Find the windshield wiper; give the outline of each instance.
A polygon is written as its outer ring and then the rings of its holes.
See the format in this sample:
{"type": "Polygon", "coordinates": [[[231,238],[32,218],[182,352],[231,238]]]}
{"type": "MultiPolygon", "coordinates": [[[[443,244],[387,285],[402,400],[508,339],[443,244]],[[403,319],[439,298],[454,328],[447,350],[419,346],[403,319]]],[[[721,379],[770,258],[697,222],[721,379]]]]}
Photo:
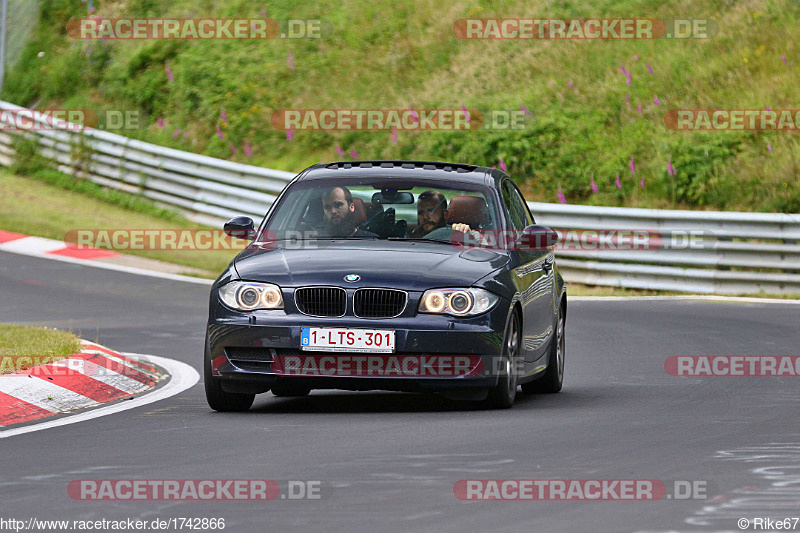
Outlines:
{"type": "Polygon", "coordinates": [[[444,240],[421,238],[415,238],[393,237],[387,237],[387,240],[396,241],[422,242],[432,243],[451,244],[450,240],[444,240]]]}
{"type": "Polygon", "coordinates": [[[301,240],[376,240],[380,238],[376,236],[375,237],[371,236],[358,236],[360,237],[352,236],[335,237],[327,236],[319,236],[306,239],[301,240]]]}

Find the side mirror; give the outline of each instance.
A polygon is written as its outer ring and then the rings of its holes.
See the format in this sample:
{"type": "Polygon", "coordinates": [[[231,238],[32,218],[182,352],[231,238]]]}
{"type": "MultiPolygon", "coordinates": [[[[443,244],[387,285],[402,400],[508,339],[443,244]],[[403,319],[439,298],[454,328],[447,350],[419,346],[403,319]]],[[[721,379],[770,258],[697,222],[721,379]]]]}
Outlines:
{"type": "Polygon", "coordinates": [[[551,249],[558,243],[559,239],[558,233],[550,227],[535,225],[530,225],[523,230],[516,242],[516,249],[522,251],[546,251],[551,249]]]}
{"type": "Polygon", "coordinates": [[[233,238],[248,240],[255,238],[254,222],[250,217],[240,216],[232,219],[225,223],[223,229],[224,233],[233,238]]]}

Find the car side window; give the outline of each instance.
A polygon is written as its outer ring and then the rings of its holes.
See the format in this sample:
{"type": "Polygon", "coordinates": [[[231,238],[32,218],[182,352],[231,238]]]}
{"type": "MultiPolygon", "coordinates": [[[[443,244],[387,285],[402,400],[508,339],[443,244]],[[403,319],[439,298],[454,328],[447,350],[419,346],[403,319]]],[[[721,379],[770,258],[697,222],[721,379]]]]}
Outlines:
{"type": "Polygon", "coordinates": [[[510,180],[505,180],[502,189],[504,203],[508,211],[511,222],[514,229],[521,230],[530,225],[533,224],[533,220],[519,192],[510,180]]]}
{"type": "Polygon", "coordinates": [[[512,190],[512,198],[516,197],[519,206],[524,215],[526,222],[526,227],[535,224],[535,221],[529,209],[521,192],[516,185],[511,182],[512,190]]]}

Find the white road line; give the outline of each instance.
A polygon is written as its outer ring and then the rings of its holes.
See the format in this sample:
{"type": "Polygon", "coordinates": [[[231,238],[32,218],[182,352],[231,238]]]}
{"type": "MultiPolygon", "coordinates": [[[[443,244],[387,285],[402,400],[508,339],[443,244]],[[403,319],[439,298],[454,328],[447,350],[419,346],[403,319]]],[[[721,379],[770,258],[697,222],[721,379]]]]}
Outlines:
{"type": "Polygon", "coordinates": [[[136,393],[147,388],[145,384],[109,369],[98,365],[94,363],[87,365],[87,361],[82,359],[69,359],[50,364],[53,366],[67,368],[85,375],[95,380],[130,394],[136,393]]]}
{"type": "Polygon", "coordinates": [[[172,359],[149,355],[122,352],[123,355],[140,359],[165,369],[171,376],[168,382],[160,388],[149,393],[109,405],[40,423],[12,429],[0,431],[0,439],[93,419],[135,408],[168,398],[189,389],[199,381],[200,377],[197,371],[189,365],[172,359]]]}
{"type": "Polygon", "coordinates": [[[53,412],[58,412],[100,405],[96,401],[55,384],[45,379],[23,375],[8,375],[0,377],[0,391],[14,397],[53,412]]]}

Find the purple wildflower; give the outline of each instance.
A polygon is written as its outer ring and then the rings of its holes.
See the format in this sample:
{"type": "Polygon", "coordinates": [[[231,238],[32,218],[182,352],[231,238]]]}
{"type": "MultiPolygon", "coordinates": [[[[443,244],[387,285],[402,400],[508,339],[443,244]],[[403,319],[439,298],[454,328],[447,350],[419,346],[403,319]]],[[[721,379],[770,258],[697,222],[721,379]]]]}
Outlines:
{"type": "Polygon", "coordinates": [[[565,196],[562,191],[561,187],[559,184],[557,195],[558,193],[559,202],[562,204],[566,204],[567,202],[565,196]]]}

